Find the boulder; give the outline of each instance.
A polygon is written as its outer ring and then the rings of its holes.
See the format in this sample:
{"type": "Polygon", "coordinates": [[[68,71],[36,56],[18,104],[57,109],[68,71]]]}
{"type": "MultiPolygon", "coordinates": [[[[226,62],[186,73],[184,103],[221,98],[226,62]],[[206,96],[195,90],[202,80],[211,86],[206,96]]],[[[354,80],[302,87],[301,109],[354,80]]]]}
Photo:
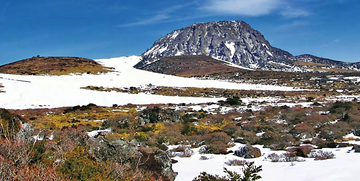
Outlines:
{"type": "Polygon", "coordinates": [[[170,157],[163,151],[159,151],[159,153],[154,156],[155,158],[155,159],[161,167],[163,171],[162,170],[162,175],[163,175],[170,179],[171,180],[175,180],[175,178],[177,175],[177,173],[173,171],[172,166],[172,161],[170,157]]]}
{"type": "Polygon", "coordinates": [[[102,136],[99,136],[95,138],[89,138],[88,142],[90,143],[91,147],[90,152],[94,153],[95,154],[98,161],[106,161],[109,159],[114,159],[118,161],[119,162],[130,163],[137,160],[137,158],[141,157],[141,153],[138,151],[137,144],[135,143],[129,142],[126,140],[119,139],[111,142],[107,140],[102,136]]]}
{"type": "Polygon", "coordinates": [[[172,181],[175,180],[177,173],[173,171],[172,166],[172,161],[168,155],[164,151],[160,150],[151,150],[147,152],[138,148],[138,143],[135,141],[128,142],[130,141],[120,139],[113,141],[108,141],[101,135],[97,137],[93,137],[89,138],[88,142],[90,146],[90,153],[92,153],[96,156],[95,158],[99,161],[115,160],[119,163],[124,164],[128,163],[131,164],[135,164],[139,163],[143,169],[151,171],[155,173],[160,173],[165,178],[172,181]]]}
{"type": "Polygon", "coordinates": [[[295,153],[296,156],[304,157],[308,157],[308,155],[311,151],[312,149],[313,151],[314,147],[310,145],[305,145],[301,146],[293,147],[287,149],[287,151],[292,152],[290,153],[295,153]]]}
{"type": "Polygon", "coordinates": [[[355,145],[357,144],[353,145],[353,148],[351,148],[355,150],[355,153],[360,153],[360,145],[355,145]]]}
{"type": "Polygon", "coordinates": [[[34,129],[33,125],[32,125],[28,123],[21,123],[21,128],[17,134],[17,138],[21,140],[25,141],[29,138],[32,137],[34,130],[34,129]]]}
{"type": "Polygon", "coordinates": [[[240,157],[247,158],[257,158],[261,156],[261,152],[259,148],[254,147],[248,144],[244,146],[239,148],[238,150],[235,150],[235,155],[240,157]]]}

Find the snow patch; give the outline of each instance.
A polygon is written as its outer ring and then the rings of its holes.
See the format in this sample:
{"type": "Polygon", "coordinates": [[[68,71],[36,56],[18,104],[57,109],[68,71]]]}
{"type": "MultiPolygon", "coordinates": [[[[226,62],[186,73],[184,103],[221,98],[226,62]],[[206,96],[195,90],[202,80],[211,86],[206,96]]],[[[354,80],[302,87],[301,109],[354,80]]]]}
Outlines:
{"type": "Polygon", "coordinates": [[[180,56],[184,54],[184,53],[179,51],[174,55],[176,56],[180,56]]]}
{"type": "Polygon", "coordinates": [[[231,59],[232,59],[234,55],[236,50],[235,47],[235,43],[233,42],[226,42],[225,45],[230,51],[231,53],[231,59]]]}
{"type": "Polygon", "coordinates": [[[270,51],[266,50],[267,54],[268,54],[273,57],[273,55],[270,51]]]}
{"type": "Polygon", "coordinates": [[[262,45],[267,49],[269,49],[267,45],[263,43],[262,45]]]}
{"type": "Polygon", "coordinates": [[[164,46],[166,47],[163,47],[158,50],[158,54],[160,54],[167,50],[167,47],[169,46],[164,46]]]}
{"type": "Polygon", "coordinates": [[[100,133],[102,134],[106,134],[111,132],[111,128],[107,128],[109,129],[101,130],[96,130],[89,132],[87,132],[87,133],[89,137],[93,137],[100,133]]]}
{"type": "Polygon", "coordinates": [[[179,31],[174,31],[171,37],[171,39],[175,39],[179,34],[179,31]]]}

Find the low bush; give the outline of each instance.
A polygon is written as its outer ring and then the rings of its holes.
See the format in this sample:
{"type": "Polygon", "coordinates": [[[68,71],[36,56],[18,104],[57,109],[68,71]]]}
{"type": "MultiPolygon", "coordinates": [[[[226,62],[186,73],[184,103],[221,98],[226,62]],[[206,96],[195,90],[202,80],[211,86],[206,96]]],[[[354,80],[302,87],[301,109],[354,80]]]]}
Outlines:
{"type": "Polygon", "coordinates": [[[223,131],[230,136],[233,136],[235,132],[236,132],[241,129],[240,128],[240,127],[237,126],[231,123],[223,127],[222,131],[223,131]]]}
{"type": "Polygon", "coordinates": [[[279,155],[275,153],[272,153],[265,157],[265,160],[269,160],[271,162],[282,162],[283,158],[282,155],[279,155]]]}
{"type": "Polygon", "coordinates": [[[209,158],[205,156],[201,156],[199,160],[209,160],[209,158]]]}
{"type": "Polygon", "coordinates": [[[315,158],[315,160],[323,160],[335,158],[335,154],[334,154],[330,151],[325,151],[319,150],[316,152],[312,152],[307,156],[310,158],[315,158]]]}
{"type": "Polygon", "coordinates": [[[264,145],[266,147],[270,147],[270,145],[275,144],[277,144],[279,142],[279,138],[277,134],[271,131],[265,131],[265,133],[263,134],[258,142],[260,144],[264,145]]]}
{"type": "Polygon", "coordinates": [[[221,142],[225,144],[229,143],[231,141],[231,137],[229,137],[226,133],[222,132],[216,132],[214,133],[207,134],[203,136],[202,135],[203,142],[204,140],[206,144],[208,144],[213,143],[217,141],[221,142]]]}
{"type": "Polygon", "coordinates": [[[284,158],[284,162],[298,162],[303,160],[299,160],[297,156],[294,152],[285,152],[287,153],[283,153],[284,158]]]}
{"type": "Polygon", "coordinates": [[[246,164],[247,163],[249,162],[245,160],[231,159],[233,160],[229,160],[225,162],[226,165],[231,166],[242,166],[246,164]]]}
{"type": "Polygon", "coordinates": [[[248,162],[247,161],[241,170],[242,172],[242,174],[236,173],[238,172],[229,171],[225,168],[224,167],[224,172],[228,175],[221,177],[218,175],[212,175],[205,172],[202,172],[200,175],[193,179],[193,181],[253,181],[258,180],[262,178],[259,174],[258,176],[258,172],[262,171],[262,166],[256,166],[255,167],[254,162],[248,162]]]}
{"type": "Polygon", "coordinates": [[[245,144],[250,144],[252,145],[258,142],[260,139],[255,133],[251,131],[239,130],[234,133],[234,137],[236,138],[236,142],[239,142],[245,144]]]}
{"type": "Polygon", "coordinates": [[[225,103],[232,105],[241,105],[242,104],[242,100],[237,96],[233,96],[231,99],[230,97],[225,100],[225,103]]]}
{"type": "Polygon", "coordinates": [[[300,159],[298,158],[294,152],[285,152],[287,153],[279,154],[281,155],[274,153],[270,154],[266,156],[264,160],[267,160],[271,162],[302,162],[306,160],[300,159]]]}
{"type": "Polygon", "coordinates": [[[223,143],[225,142],[218,141],[214,141],[216,142],[213,142],[207,145],[208,146],[207,149],[208,153],[219,154],[227,154],[227,144],[223,143]]]}

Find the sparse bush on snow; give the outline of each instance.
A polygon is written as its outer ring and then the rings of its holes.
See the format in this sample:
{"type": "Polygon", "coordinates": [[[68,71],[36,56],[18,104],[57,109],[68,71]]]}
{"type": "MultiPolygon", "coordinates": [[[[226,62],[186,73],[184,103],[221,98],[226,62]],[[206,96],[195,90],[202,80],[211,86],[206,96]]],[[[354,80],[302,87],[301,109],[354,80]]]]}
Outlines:
{"type": "Polygon", "coordinates": [[[307,156],[310,158],[315,158],[315,160],[323,160],[335,158],[335,154],[334,154],[330,151],[325,151],[319,150],[316,152],[312,152],[307,156]]]}
{"type": "Polygon", "coordinates": [[[271,162],[302,162],[306,160],[300,159],[298,158],[294,152],[285,152],[287,153],[279,154],[273,153],[266,156],[264,160],[267,160],[271,162]]]}
{"type": "Polygon", "coordinates": [[[232,159],[225,162],[225,164],[229,166],[242,166],[246,164],[247,163],[249,162],[245,160],[233,159],[232,159]]]}
{"type": "Polygon", "coordinates": [[[195,181],[254,181],[262,178],[259,174],[258,176],[258,172],[262,171],[262,166],[256,166],[255,167],[254,162],[248,162],[244,164],[242,170],[241,168],[242,174],[240,174],[236,172],[227,170],[228,169],[224,168],[224,173],[226,173],[228,175],[221,177],[218,175],[212,175],[205,172],[199,173],[201,174],[192,180],[195,181]]]}

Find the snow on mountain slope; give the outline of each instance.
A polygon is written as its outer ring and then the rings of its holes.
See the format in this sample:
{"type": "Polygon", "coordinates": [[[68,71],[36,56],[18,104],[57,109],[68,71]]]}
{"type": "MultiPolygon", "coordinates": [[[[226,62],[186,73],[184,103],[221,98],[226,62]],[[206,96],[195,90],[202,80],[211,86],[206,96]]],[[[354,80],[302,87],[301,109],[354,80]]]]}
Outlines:
{"type": "Polygon", "coordinates": [[[108,67],[114,67],[117,72],[108,73],[99,75],[90,75],[86,74],[80,75],[56,76],[37,76],[0,74],[0,80],[3,84],[5,93],[0,93],[0,107],[4,108],[15,109],[37,108],[44,107],[48,108],[53,107],[84,105],[91,103],[104,106],[110,106],[114,104],[122,105],[130,103],[135,104],[164,103],[191,103],[218,102],[218,98],[175,97],[143,94],[132,94],[113,92],[101,92],[79,89],[83,87],[91,85],[95,86],[112,87],[128,87],[132,86],[139,87],[150,83],[154,85],[161,86],[192,87],[211,87],[233,89],[240,89],[275,90],[290,91],[297,90],[290,87],[269,86],[265,85],[238,84],[209,80],[199,80],[192,78],[185,78],[154,73],[133,68],[133,66],[142,59],[138,56],[116,58],[95,60],[108,67]]]}

